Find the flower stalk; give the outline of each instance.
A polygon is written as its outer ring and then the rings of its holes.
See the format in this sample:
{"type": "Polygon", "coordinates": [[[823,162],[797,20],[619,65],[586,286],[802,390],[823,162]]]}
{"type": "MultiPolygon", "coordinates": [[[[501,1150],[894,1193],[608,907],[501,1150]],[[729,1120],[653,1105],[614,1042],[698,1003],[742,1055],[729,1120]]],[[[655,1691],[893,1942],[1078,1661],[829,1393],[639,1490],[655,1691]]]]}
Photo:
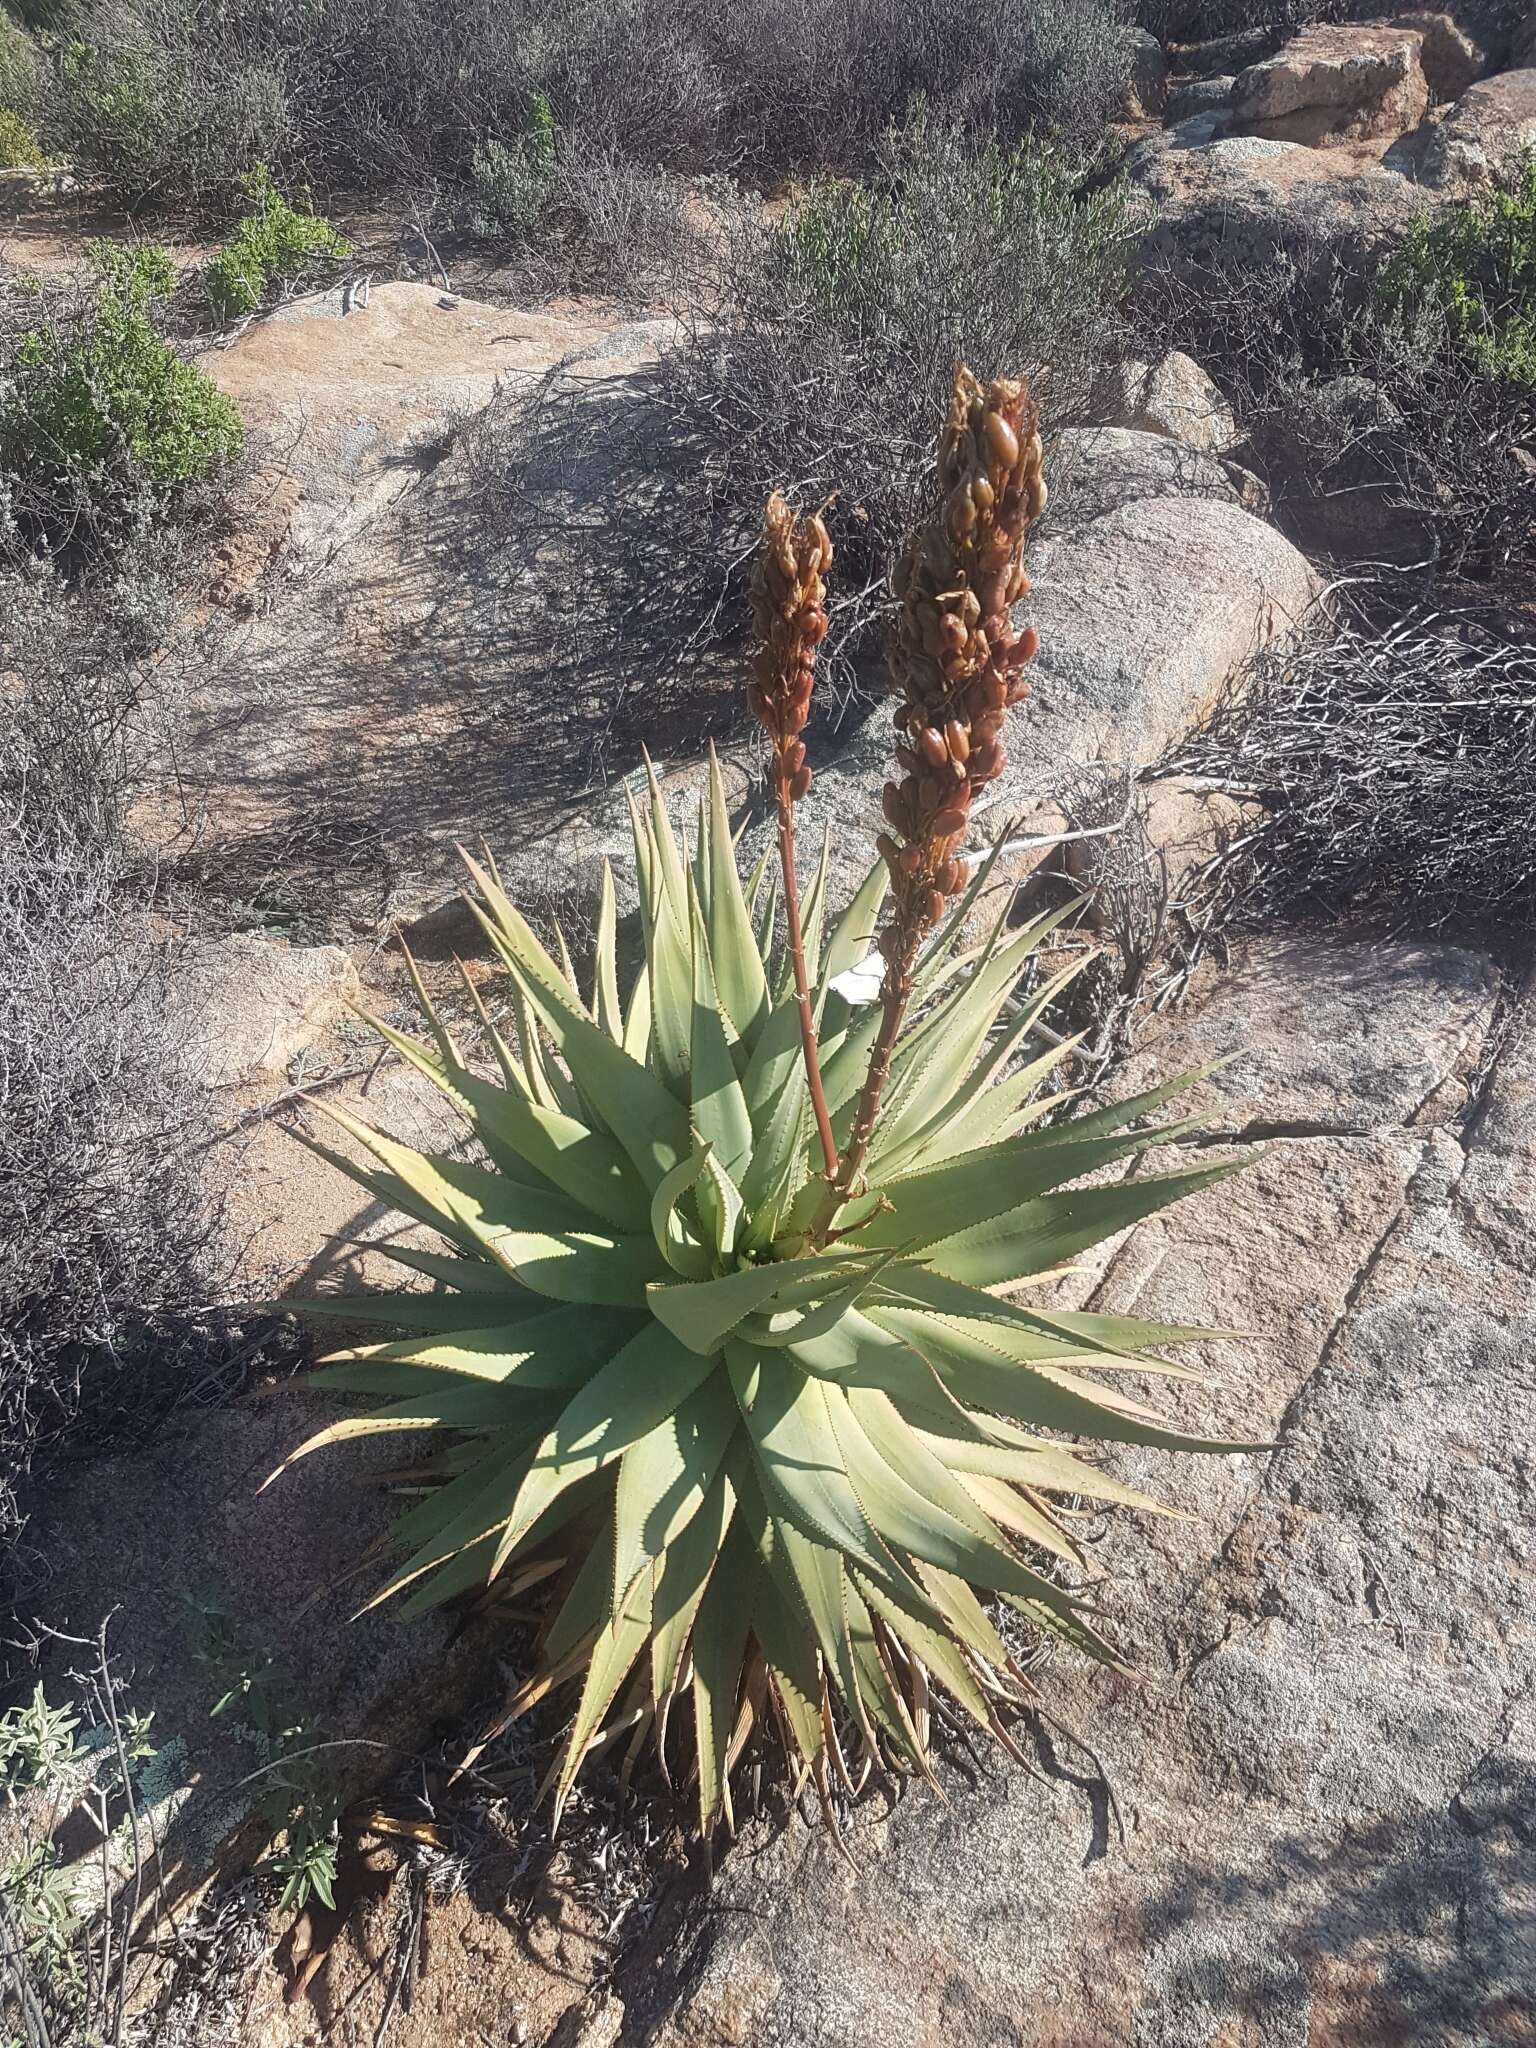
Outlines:
{"type": "Polygon", "coordinates": [[[958,366],[937,458],[942,501],[935,516],[913,536],[894,575],[899,606],[887,653],[889,675],[900,700],[895,715],[899,777],[886,783],[882,799],[887,828],[877,842],[891,874],[892,909],[878,942],[885,964],[880,994],[881,1019],[845,1148],[812,1236],[822,1242],[841,1205],[855,1192],[870,1146],[922,943],[967,879],[961,855],[975,793],[1002,773],[1005,763],[1002,729],[1008,708],[1030,694],[1022,672],[1038,648],[1037,634],[1014,627],[1011,609],[1030,589],[1023,565],[1024,540],[1046,503],[1038,411],[1023,381],[997,378],[984,389],[967,367],[958,366]]]}
{"type": "Polygon", "coordinates": [[[832,543],[820,514],[799,516],[777,490],[765,508],[762,542],[755,565],[751,593],[756,646],[751,704],[771,743],[770,777],[774,793],[788,941],[807,1081],[828,1182],[837,1173],[838,1155],[821,1075],[802,930],[795,853],[794,804],[808,792],[812,778],[802,734],[809,715],[816,652],[828,629],[824,577],[832,559],[832,543]]]}

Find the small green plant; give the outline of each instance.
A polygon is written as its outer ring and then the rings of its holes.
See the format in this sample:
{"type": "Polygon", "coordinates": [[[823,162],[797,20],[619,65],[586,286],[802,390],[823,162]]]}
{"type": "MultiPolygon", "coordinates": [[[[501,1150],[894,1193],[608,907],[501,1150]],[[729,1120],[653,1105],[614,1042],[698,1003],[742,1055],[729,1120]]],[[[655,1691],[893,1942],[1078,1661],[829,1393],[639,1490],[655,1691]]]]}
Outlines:
{"type": "MultiPolygon", "coordinates": [[[[95,1696],[109,1707],[113,1724],[93,1727],[81,1741],[81,1719],[72,1707],[51,1705],[40,1681],[30,1701],[0,1716],[0,1791],[22,1814],[18,1847],[0,1865],[0,1893],[9,1937],[5,1989],[18,1982],[27,1986],[22,2006],[56,2026],[55,2039],[98,2039],[90,2025],[93,2002],[104,1990],[98,1971],[102,1956],[93,1940],[108,1904],[99,1890],[99,1867],[93,1860],[71,1868],[64,1861],[56,1839],[61,1825],[72,1813],[86,1816],[100,1842],[106,1863],[133,1863],[137,1852],[136,1821],[130,1796],[136,1766],[151,1763],[157,1754],[148,1734],[152,1717],[117,1711],[115,1687],[103,1664],[103,1681],[95,1696]]],[[[6,2048],[21,2048],[46,2035],[31,2031],[6,2038],[6,2048]]]]}
{"type": "Polygon", "coordinates": [[[1382,275],[1380,293],[1386,305],[1438,316],[1454,342],[1481,374],[1522,386],[1536,386],[1536,154],[1527,154],[1518,170],[1491,191],[1417,220],[1382,275]]]}
{"type": "Polygon", "coordinates": [[[49,160],[34,127],[23,117],[10,109],[0,108],[0,167],[48,169],[49,160]]]}
{"type": "Polygon", "coordinates": [[[470,166],[471,195],[467,211],[467,225],[472,233],[488,237],[525,235],[536,227],[548,206],[556,179],[556,130],[550,103],[541,92],[532,97],[525,133],[509,142],[495,139],[475,145],[470,166]]]}
{"type": "Polygon", "coordinates": [[[258,309],[274,281],[290,281],[315,262],[341,260],[349,254],[351,245],[331,223],[315,215],[307,203],[296,209],[277,189],[265,164],[259,164],[244,182],[251,209],[240,221],[232,237],[204,269],[203,282],[209,306],[217,318],[227,321],[258,309]]]}
{"type": "Polygon", "coordinates": [[[106,499],[129,472],[163,497],[212,474],[234,459],[242,444],[242,426],[234,407],[199,367],[182,359],[155,329],[152,306],[175,288],[175,270],[165,252],[148,244],[128,248],[97,241],[86,251],[99,279],[92,303],[73,321],[40,324],[22,335],[15,350],[13,379],[0,402],[0,469],[41,490],[64,481],[106,499]]]}
{"type": "Polygon", "coordinates": [[[70,1708],[52,1708],[47,1701],[42,1682],[37,1683],[30,1703],[9,1710],[0,1721],[0,1779],[8,1798],[13,1800],[17,1791],[49,1781],[75,1761],[75,1737],[80,1725],[78,1717],[70,1708]]]}
{"type": "Polygon", "coordinates": [[[305,1138],[377,1199],[439,1235],[443,1250],[399,1242],[389,1252],[420,1287],[294,1305],[381,1334],[331,1354],[315,1383],[376,1405],[320,1431],[293,1455],[387,1429],[411,1433],[414,1498],[396,1526],[406,1559],[381,1591],[420,1611],[493,1582],[505,1597],[553,1587],[534,1671],[511,1712],[569,1681],[577,1702],[551,1781],[557,1816],[589,1752],[678,1731],[704,1831],[731,1814],[731,1776],[751,1740],[776,1736],[825,1805],[873,1768],[929,1774],[934,1690],[1011,1746],[1001,1713],[1032,1697],[1032,1685],[984,1603],[999,1598],[1038,1636],[1117,1665],[1074,1582],[1087,1560],[1051,1495],[1154,1505],[1099,1469],[1070,1437],[1192,1451],[1237,1449],[1172,1432],[1090,1373],[1182,1373],[1156,1352],[1204,1333],[1043,1304],[1037,1290],[1064,1260],[1234,1170],[1232,1161],[1104,1180],[1103,1170],[1189,1128],[1142,1124],[1189,1079],[1065,1122],[1038,1090],[1073,1048],[1036,1028],[1084,955],[1017,992],[1065,912],[966,938],[986,876],[963,857],[973,798],[1003,772],[1006,709],[1025,696],[1034,635],[1015,626],[1024,534],[1045,506],[1039,417],[1021,382],[956,376],[939,453],[940,508],[903,554],[889,665],[898,700],[896,762],[876,864],[839,921],[829,922],[827,859],[801,902],[793,816],[812,779],[804,744],[832,550],[825,525],[771,498],[754,583],[754,709],[771,740],[778,865],[740,878],[719,770],[712,773],[692,856],[680,845],[654,777],[632,820],[646,958],[621,998],[612,876],[602,884],[591,980],[578,986],[563,940],[552,954],[503,891],[493,862],[469,859],[474,912],[511,985],[506,1031],[465,976],[485,1042],[476,1061],[415,979],[427,1035],[375,1028],[462,1113],[481,1151],[422,1153],[317,1100],[367,1164],[305,1138]]]}
{"type": "Polygon", "coordinates": [[[0,9],[0,167],[48,167],[48,157],[38,134],[37,119],[40,97],[40,66],[35,45],[4,11],[0,9]]]}
{"type": "Polygon", "coordinates": [[[257,1811],[281,1845],[256,1868],[281,1881],[280,1909],[301,1909],[313,1895],[328,1907],[334,1904],[339,1813],[325,1775],[311,1753],[323,1741],[312,1720],[293,1704],[285,1674],[270,1651],[237,1623],[217,1589],[206,1588],[186,1597],[193,1660],[203,1666],[220,1691],[209,1713],[235,1723],[256,1748],[260,1759],[254,1787],[257,1811]]]}

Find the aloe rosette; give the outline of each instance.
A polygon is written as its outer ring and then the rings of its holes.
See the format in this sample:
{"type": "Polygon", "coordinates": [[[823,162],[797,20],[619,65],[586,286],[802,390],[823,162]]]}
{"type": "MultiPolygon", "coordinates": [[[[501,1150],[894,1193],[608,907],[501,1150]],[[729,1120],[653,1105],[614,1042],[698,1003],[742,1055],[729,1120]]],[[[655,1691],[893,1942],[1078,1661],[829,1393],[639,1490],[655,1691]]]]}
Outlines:
{"type": "MultiPolygon", "coordinates": [[[[1038,1631],[1099,1659],[1114,1657],[1081,1610],[1081,1556],[1061,1500],[1156,1505],[1105,1474],[1075,1439],[1193,1451],[1231,1449],[1172,1432],[1113,1385],[1127,1371],[1179,1374],[1158,1352],[1201,1331],[1048,1306],[1038,1281],[1086,1248],[1230,1171],[1230,1163],[1109,1177],[1104,1171],[1185,1127],[1144,1127],[1180,1083],[1069,1120],[1043,1085],[1072,1048],[1035,1032],[1072,967],[1020,987],[1057,919],[971,935],[982,874],[923,946],[859,1184],[820,1227],[829,1194],[789,963],[774,933],[780,891],[764,870],[742,882],[716,768],[691,850],[677,838],[655,783],[632,811],[645,957],[621,997],[614,884],[604,873],[590,987],[579,986],[562,941],[552,953],[504,892],[492,863],[469,860],[473,908],[506,978],[499,1022],[467,974],[481,1045],[472,1057],[418,984],[425,1035],[376,1024],[386,1042],[463,1113],[474,1153],[414,1151],[336,1107],[326,1111],[367,1163],[307,1139],[379,1200],[433,1232],[443,1248],[379,1248],[411,1272],[408,1287],[302,1305],[380,1336],[331,1353],[312,1383],[374,1404],[314,1435],[295,1455],[373,1432],[410,1432],[425,1454],[396,1534],[406,1556],[381,1593],[417,1611],[487,1586],[548,1595],[535,1670],[513,1707],[569,1683],[575,1706],[552,1778],[557,1812],[584,1758],[622,1733],[696,1772],[700,1826],[731,1818],[731,1769],[756,1734],[773,1732],[826,1797],[873,1765],[926,1772],[933,1692],[1007,1740],[1001,1713],[1030,1690],[993,1617],[1000,1600],[1038,1631]]],[[[824,858],[799,907],[826,1111],[845,1145],[881,1012],[845,997],[869,955],[889,876],[882,860],[834,924],[824,858]]]]}

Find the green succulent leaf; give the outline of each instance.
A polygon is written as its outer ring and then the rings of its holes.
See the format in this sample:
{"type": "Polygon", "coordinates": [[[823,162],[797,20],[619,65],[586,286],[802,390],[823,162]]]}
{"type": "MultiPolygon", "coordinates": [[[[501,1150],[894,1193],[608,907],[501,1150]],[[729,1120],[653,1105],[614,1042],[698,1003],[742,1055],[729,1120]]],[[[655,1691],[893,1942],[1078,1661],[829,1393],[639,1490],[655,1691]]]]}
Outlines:
{"type": "MultiPolygon", "coordinates": [[[[1073,1528],[1082,1503],[1177,1514],[1100,1463],[1094,1444],[1177,1452],[1237,1450],[1165,1422],[1139,1398],[1140,1381],[1200,1380],[1212,1331],[1056,1304],[1051,1278],[1064,1261],[1233,1171],[1234,1162],[1176,1154],[1174,1171],[1107,1176],[1136,1155],[1177,1145],[1189,1124],[1147,1125],[1195,1075],[1070,1119],[1059,1088],[1073,1051],[1044,1021],[1081,960],[1061,958],[1055,917],[969,936],[989,867],[919,961],[863,1180],[830,1220],[790,962],[775,946],[776,869],[770,857],[742,884],[718,764],[713,762],[692,853],[672,825],[653,770],[631,808],[645,960],[624,983],[613,876],[605,867],[582,988],[558,933],[546,944],[507,898],[491,858],[468,861],[476,911],[505,977],[494,989],[468,976],[451,1026],[421,967],[406,961],[425,1024],[418,1034],[372,1019],[387,1049],[438,1088],[467,1126],[463,1150],[418,1151],[337,1104],[315,1103],[341,1137],[295,1134],[400,1219],[390,1239],[366,1248],[398,1270],[400,1285],[290,1304],[341,1338],[312,1376],[315,1391],[356,1405],[322,1421],[293,1458],[397,1434],[406,1451],[396,1567],[377,1595],[417,1614],[448,1601],[545,1606],[538,1658],[511,1711],[569,1686],[567,1734],[548,1783],[557,1814],[592,1755],[648,1734],[667,1774],[696,1784],[701,1828],[730,1819],[736,1763],[774,1734],[827,1806],[871,1765],[926,1774],[935,1693],[1011,1747],[1004,1717],[1027,1693],[989,1603],[1001,1599],[1038,1632],[1091,1659],[1116,1660],[1082,1604],[1090,1573],[1073,1528]]],[[[837,917],[826,848],[802,901],[813,1031],[836,1135],[845,1136],[881,1016],[865,972],[887,889],[881,861],[837,917]]]]}

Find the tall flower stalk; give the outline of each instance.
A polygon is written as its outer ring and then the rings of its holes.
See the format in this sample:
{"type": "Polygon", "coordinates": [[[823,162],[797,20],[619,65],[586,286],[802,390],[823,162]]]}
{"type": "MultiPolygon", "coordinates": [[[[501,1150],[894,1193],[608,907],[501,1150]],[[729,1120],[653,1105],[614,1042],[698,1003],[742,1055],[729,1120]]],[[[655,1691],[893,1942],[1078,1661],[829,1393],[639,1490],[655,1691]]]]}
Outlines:
{"type": "Polygon", "coordinates": [[[886,659],[899,702],[895,715],[899,777],[884,785],[883,807],[888,828],[877,841],[892,878],[891,910],[878,942],[885,964],[880,994],[881,1020],[848,1137],[812,1235],[823,1237],[857,1184],[871,1143],[920,948],[967,877],[959,851],[967,836],[973,799],[1006,766],[1002,730],[1007,710],[1030,693],[1022,672],[1037,650],[1037,635],[1014,627],[1011,609],[1030,588],[1023,564],[1024,540],[1046,503],[1038,411],[1022,380],[995,379],[985,389],[963,364],[957,369],[938,453],[942,505],[910,542],[893,579],[900,604],[886,659]]]}
{"type": "Polygon", "coordinates": [[[838,1156],[820,1070],[801,919],[795,853],[794,804],[808,792],[812,778],[802,734],[809,714],[817,650],[828,629],[824,579],[834,551],[820,515],[799,516],[777,490],[769,499],[764,516],[763,539],[755,565],[751,597],[756,643],[751,703],[772,744],[770,772],[777,810],[777,830],[788,939],[807,1081],[828,1183],[837,1176],[838,1156]]]}

